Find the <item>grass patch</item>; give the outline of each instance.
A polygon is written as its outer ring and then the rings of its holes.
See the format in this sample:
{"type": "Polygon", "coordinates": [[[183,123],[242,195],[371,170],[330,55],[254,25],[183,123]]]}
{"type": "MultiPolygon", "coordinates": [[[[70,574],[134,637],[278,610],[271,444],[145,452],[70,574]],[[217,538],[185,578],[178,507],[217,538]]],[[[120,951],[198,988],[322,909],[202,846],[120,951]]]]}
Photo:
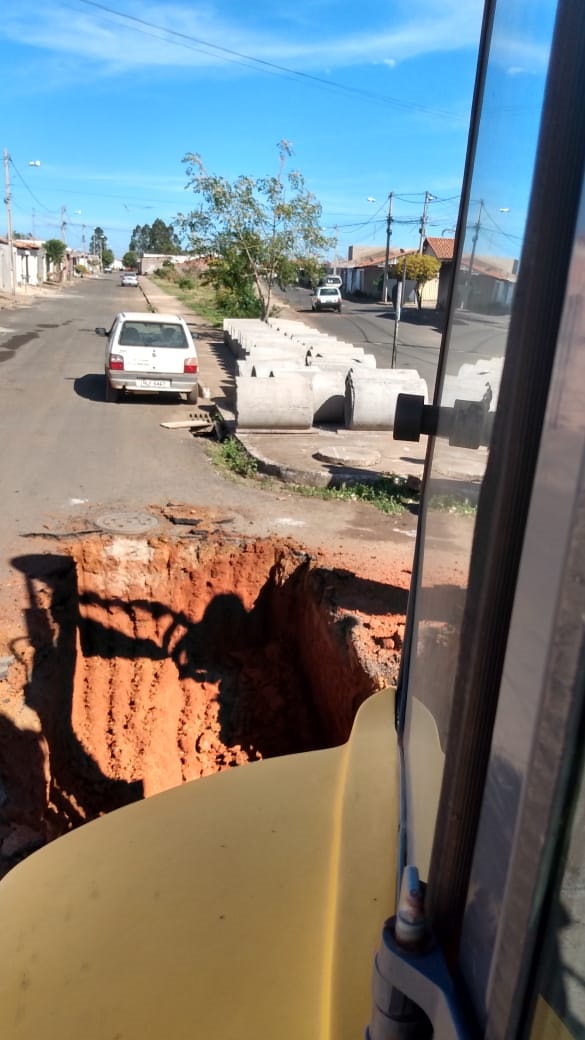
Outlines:
{"type": "Polygon", "coordinates": [[[252,457],[238,440],[232,437],[228,437],[219,444],[213,447],[211,454],[213,462],[223,469],[242,477],[255,477],[258,472],[257,460],[252,457]]]}
{"type": "Polygon", "coordinates": [[[444,495],[435,495],[430,498],[428,508],[432,510],[441,511],[464,516],[470,516],[475,515],[477,508],[477,503],[471,502],[466,496],[459,496],[452,494],[446,494],[444,495]]]}
{"type": "Polygon", "coordinates": [[[359,501],[370,504],[386,514],[397,515],[418,502],[418,498],[407,485],[407,478],[394,476],[380,478],[370,483],[354,483],[324,488],[301,486],[295,486],[296,490],[303,496],[346,501],[359,501]]]}
{"type": "MultiPolygon", "coordinates": [[[[287,483],[287,489],[302,496],[328,500],[357,501],[368,503],[385,513],[396,515],[418,502],[418,496],[408,487],[407,478],[390,476],[380,478],[370,483],[354,483],[328,487],[316,487],[287,483]]],[[[211,451],[212,460],[218,467],[243,478],[262,478],[266,484],[273,484],[272,478],[263,476],[259,473],[257,460],[253,458],[236,438],[229,437],[219,444],[214,446],[211,451]]]]}
{"type": "Polygon", "coordinates": [[[177,298],[187,307],[209,324],[216,327],[222,327],[224,314],[219,309],[216,303],[214,290],[209,286],[201,284],[199,280],[184,277],[174,280],[158,276],[154,274],[149,274],[149,278],[161,289],[177,298]]]}

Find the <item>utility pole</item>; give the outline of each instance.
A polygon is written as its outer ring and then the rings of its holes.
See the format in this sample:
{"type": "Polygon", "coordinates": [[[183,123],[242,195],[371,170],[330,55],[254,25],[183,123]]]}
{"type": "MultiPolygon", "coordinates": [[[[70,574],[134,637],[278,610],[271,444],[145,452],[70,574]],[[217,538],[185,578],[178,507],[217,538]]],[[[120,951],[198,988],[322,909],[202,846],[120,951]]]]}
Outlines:
{"type": "Polygon", "coordinates": [[[11,292],[12,296],[16,297],[16,282],[14,252],[11,207],[11,195],[9,169],[9,163],[10,159],[8,151],[4,149],[4,160],[5,193],[4,200],[6,207],[7,237],[9,256],[9,261],[11,292]]]}
{"type": "Polygon", "coordinates": [[[402,303],[404,299],[404,293],[406,278],[407,254],[405,254],[403,259],[402,276],[402,280],[397,285],[396,303],[394,324],[393,341],[391,361],[391,368],[396,368],[397,362],[397,341],[398,327],[400,322],[401,316],[402,303]]]}
{"type": "Polygon", "coordinates": [[[386,246],[384,267],[382,293],[382,303],[388,303],[388,276],[392,219],[392,208],[393,192],[390,192],[389,197],[389,203],[387,219],[386,242],[386,246]]]}
{"type": "Polygon", "coordinates": [[[469,279],[471,276],[475,257],[477,242],[478,241],[481,224],[482,213],[484,206],[484,201],[482,198],[479,203],[478,216],[474,228],[474,233],[472,241],[472,247],[469,260],[468,273],[469,279]]]}
{"type": "Polygon", "coordinates": [[[418,252],[422,255],[424,239],[426,235],[426,226],[429,202],[434,199],[433,195],[426,190],[422,217],[421,218],[421,222],[419,230],[420,235],[418,252]]]}
{"type": "Polygon", "coordinates": [[[477,219],[474,227],[474,231],[467,273],[465,289],[465,308],[468,304],[470,295],[473,268],[478,240],[481,226],[481,221],[484,204],[484,200],[480,198],[477,219]]]}
{"type": "Polygon", "coordinates": [[[66,229],[67,225],[66,218],[66,208],[63,204],[61,207],[61,240],[66,244],[66,229]]]}

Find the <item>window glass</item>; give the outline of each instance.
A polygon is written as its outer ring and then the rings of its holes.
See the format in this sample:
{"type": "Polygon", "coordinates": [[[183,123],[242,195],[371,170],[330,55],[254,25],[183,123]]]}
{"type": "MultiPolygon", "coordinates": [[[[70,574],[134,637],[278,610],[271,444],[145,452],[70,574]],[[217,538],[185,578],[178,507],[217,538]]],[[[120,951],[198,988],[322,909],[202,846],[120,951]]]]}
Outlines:
{"type": "MultiPolygon", "coordinates": [[[[508,341],[509,319],[521,254],[556,6],[555,0],[510,0],[496,7],[476,151],[470,187],[461,262],[455,273],[452,308],[448,322],[444,367],[438,395],[441,408],[453,410],[458,400],[481,402],[480,409],[493,414],[496,410],[504,355],[514,347],[508,341]]],[[[489,452],[489,420],[483,424],[479,447],[464,447],[465,437],[451,431],[444,411],[432,449],[421,525],[424,533],[417,576],[413,646],[408,683],[405,720],[406,787],[408,811],[408,857],[426,877],[430,859],[447,736],[452,724],[451,707],[475,522],[475,510],[489,452]]]]}
{"type": "Polygon", "coordinates": [[[580,782],[575,793],[567,844],[562,863],[559,882],[555,890],[547,923],[543,931],[544,938],[539,959],[536,1001],[530,1034],[532,1040],[547,1036],[570,1036],[578,1040],[585,1038],[585,777],[582,758],[580,782]],[[564,1033],[559,1028],[559,1020],[568,1032],[564,1033]]]}
{"type": "Polygon", "coordinates": [[[184,348],[187,344],[186,338],[183,327],[174,323],[143,322],[135,320],[123,323],[118,342],[123,346],[140,345],[175,348],[184,348]]]}

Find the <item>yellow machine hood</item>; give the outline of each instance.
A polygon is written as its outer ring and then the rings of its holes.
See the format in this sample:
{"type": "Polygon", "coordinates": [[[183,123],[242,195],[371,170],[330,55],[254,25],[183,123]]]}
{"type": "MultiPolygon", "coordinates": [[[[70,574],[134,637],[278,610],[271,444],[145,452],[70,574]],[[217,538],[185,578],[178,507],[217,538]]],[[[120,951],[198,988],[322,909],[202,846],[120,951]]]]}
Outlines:
{"type": "Polygon", "coordinates": [[[190,1040],[196,1037],[342,1040],[362,1036],[370,1015],[372,965],[383,921],[394,911],[397,822],[397,762],[392,691],[385,691],[369,699],[360,710],[349,742],[342,747],[256,763],[196,781],[108,815],[45,847],[7,875],[0,885],[0,1036],[6,1040],[190,1040]]]}

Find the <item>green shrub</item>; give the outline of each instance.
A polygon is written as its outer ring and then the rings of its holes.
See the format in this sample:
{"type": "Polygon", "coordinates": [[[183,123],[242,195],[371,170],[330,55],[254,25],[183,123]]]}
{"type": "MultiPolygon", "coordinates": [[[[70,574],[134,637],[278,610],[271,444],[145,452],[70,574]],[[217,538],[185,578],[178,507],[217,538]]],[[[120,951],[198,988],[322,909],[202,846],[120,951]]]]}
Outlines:
{"type": "Polygon", "coordinates": [[[247,477],[255,476],[257,472],[257,461],[250,455],[239,441],[232,437],[227,437],[215,450],[215,458],[218,464],[240,476],[247,477]]]}

